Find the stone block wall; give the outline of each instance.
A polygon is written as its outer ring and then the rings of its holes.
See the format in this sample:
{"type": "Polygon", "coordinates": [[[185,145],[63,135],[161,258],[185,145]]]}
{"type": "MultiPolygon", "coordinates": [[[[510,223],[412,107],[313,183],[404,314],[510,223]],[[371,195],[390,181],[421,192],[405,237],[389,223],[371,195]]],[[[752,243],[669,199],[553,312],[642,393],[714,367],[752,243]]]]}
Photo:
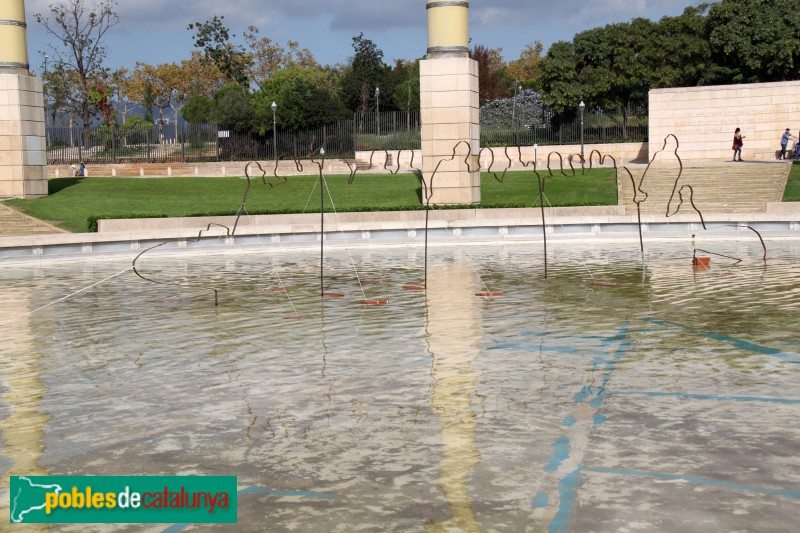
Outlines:
{"type": "Polygon", "coordinates": [[[0,76],[0,197],[17,197],[34,198],[48,195],[47,180],[44,105],[41,78],[24,75],[3,73],[0,76]]]}
{"type": "Polygon", "coordinates": [[[740,127],[745,138],[742,156],[744,160],[775,160],[775,152],[780,149],[780,138],[787,127],[794,136],[800,135],[800,81],[650,90],[649,96],[649,144],[650,156],[662,148],[666,135],[675,134],[680,142],[679,154],[683,160],[706,161],[723,161],[732,159],[732,142],[735,129],[740,127]]]}
{"type": "Polygon", "coordinates": [[[422,171],[424,176],[430,176],[438,165],[431,204],[470,204],[480,202],[480,175],[477,159],[480,138],[478,90],[478,63],[468,58],[440,58],[420,61],[421,134],[422,148],[422,171]]]}

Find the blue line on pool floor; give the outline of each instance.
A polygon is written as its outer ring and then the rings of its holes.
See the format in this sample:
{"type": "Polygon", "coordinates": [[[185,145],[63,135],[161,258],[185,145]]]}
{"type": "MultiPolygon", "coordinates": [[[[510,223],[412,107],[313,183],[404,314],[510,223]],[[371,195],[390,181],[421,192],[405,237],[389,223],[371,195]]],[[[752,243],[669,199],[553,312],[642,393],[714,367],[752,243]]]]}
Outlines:
{"type": "Polygon", "coordinates": [[[780,496],[796,499],[800,499],[800,491],[791,491],[778,489],[774,489],[721,481],[712,479],[690,476],[636,470],[604,468],[600,467],[584,467],[580,470],[588,472],[626,476],[645,477],[649,477],[672,480],[682,480],[696,484],[713,485],[727,488],[780,496]]]}
{"type": "Polygon", "coordinates": [[[766,397],[744,396],[713,395],[707,394],[679,393],[648,391],[626,391],[624,392],[610,392],[607,394],[617,396],[623,395],[634,396],[663,397],[674,397],[692,399],[726,401],[759,402],[790,404],[800,404],[800,399],[790,399],[766,397]]]}
{"type": "MultiPolygon", "coordinates": [[[[615,343],[619,343],[615,349],[602,352],[602,356],[595,357],[592,371],[601,373],[596,385],[582,387],[573,397],[574,405],[588,403],[594,409],[600,408],[606,395],[606,387],[619,361],[633,346],[628,327],[629,323],[626,319],[613,336],[601,338],[601,344],[609,349],[615,343]]],[[[581,469],[579,465],[574,471],[564,473],[559,481],[557,490],[559,495],[558,509],[548,526],[549,533],[559,533],[567,531],[569,522],[575,508],[581,469]]],[[[572,453],[572,443],[567,435],[560,435],[552,445],[552,455],[548,458],[544,471],[548,473],[555,474],[572,453]]],[[[550,506],[550,496],[545,492],[540,492],[534,496],[532,503],[534,509],[550,506]]],[[[576,422],[575,416],[566,416],[562,425],[566,428],[572,427],[576,422]]],[[[599,425],[605,423],[605,417],[599,413],[594,413],[593,425],[599,425]]]]}
{"type": "Polygon", "coordinates": [[[800,363],[800,355],[796,354],[787,353],[781,350],[761,345],[740,339],[713,332],[707,332],[694,330],[687,326],[679,323],[653,318],[642,318],[646,322],[662,326],[670,326],[679,328],[684,330],[691,334],[708,338],[730,344],[739,349],[763,355],[770,355],[791,363],[800,363]]]}

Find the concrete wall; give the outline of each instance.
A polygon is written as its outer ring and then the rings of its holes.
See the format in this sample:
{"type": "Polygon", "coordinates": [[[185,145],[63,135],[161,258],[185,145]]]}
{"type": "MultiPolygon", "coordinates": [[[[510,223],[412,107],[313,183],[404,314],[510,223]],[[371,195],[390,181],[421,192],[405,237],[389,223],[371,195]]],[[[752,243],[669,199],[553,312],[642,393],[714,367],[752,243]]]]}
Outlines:
{"type": "Polygon", "coordinates": [[[665,137],[670,134],[676,135],[680,143],[679,154],[683,160],[709,161],[732,160],[732,141],[735,128],[740,127],[745,138],[742,156],[744,160],[774,160],[776,151],[780,149],[780,138],[787,126],[796,137],[800,128],[800,81],[721,86],[657,89],[649,92],[649,127],[650,155],[662,148],[665,137]]]}
{"type": "MultiPolygon", "coordinates": [[[[89,164],[86,169],[86,176],[111,177],[239,177],[245,176],[245,168],[249,162],[243,161],[230,161],[215,163],[173,163],[109,164],[95,165],[89,164]]],[[[298,169],[293,161],[280,161],[277,171],[278,176],[319,175],[319,168],[317,164],[309,160],[302,160],[301,164],[302,168],[298,169]]],[[[326,159],[324,166],[325,174],[349,174],[349,168],[346,163],[339,159],[326,159]]],[[[60,178],[72,176],[72,169],[70,165],[50,165],[48,169],[48,178],[60,178]]],[[[267,176],[275,175],[275,161],[259,161],[267,176]]],[[[261,173],[254,164],[249,171],[251,177],[260,177],[261,173]]]]}
{"type": "MultiPolygon", "coordinates": [[[[222,225],[232,227],[236,217],[232,216],[155,218],[143,219],[118,219],[98,220],[98,233],[174,230],[184,229],[205,230],[211,224],[222,225]]],[[[414,228],[424,224],[425,214],[423,210],[416,211],[389,211],[329,213],[325,215],[326,229],[330,230],[330,224],[348,225],[350,229],[362,231],[391,228],[414,228]]],[[[541,214],[540,208],[502,208],[498,209],[457,209],[433,210],[429,212],[429,220],[434,224],[441,222],[475,225],[481,225],[484,221],[511,220],[540,220],[541,214]]],[[[241,216],[237,228],[270,227],[274,229],[279,227],[287,231],[318,231],[319,213],[302,214],[262,215],[241,216]]],[[[624,214],[623,206],[578,206],[545,208],[547,216],[576,217],[599,217],[620,216],[624,214]]],[[[226,232],[222,229],[218,228],[209,232],[216,235],[226,232]]]]}
{"type": "MultiPolygon", "coordinates": [[[[509,157],[511,161],[511,169],[522,170],[527,168],[522,164],[536,161],[536,169],[547,168],[548,159],[550,159],[552,168],[558,168],[559,162],[558,153],[562,156],[565,169],[569,166],[569,157],[573,155],[573,164],[576,168],[580,163],[581,145],[550,145],[546,146],[524,146],[519,150],[515,147],[495,147],[482,149],[480,156],[481,168],[486,171],[491,163],[493,154],[494,160],[491,171],[501,171],[509,165],[509,157]]],[[[645,162],[648,154],[648,143],[616,143],[614,144],[584,144],[584,156],[588,165],[591,154],[595,150],[604,156],[609,156],[614,159],[619,166],[634,160],[638,162],[645,162]]],[[[607,157],[602,166],[613,166],[613,160],[607,157]]],[[[595,154],[592,166],[599,166],[598,158],[595,154]]]]}
{"type": "MultiPolygon", "coordinates": [[[[217,163],[201,163],[88,165],[87,176],[112,177],[116,176],[125,177],[244,177],[246,162],[221,162],[217,163]]],[[[410,168],[422,169],[422,159],[421,150],[356,151],[355,158],[362,163],[371,163],[372,168],[367,170],[360,166],[358,172],[383,173],[397,172],[398,160],[400,164],[400,172],[408,172],[410,168]]],[[[648,143],[618,143],[614,144],[585,144],[584,150],[587,161],[591,152],[595,150],[615,158],[619,166],[632,160],[645,161],[647,157],[648,143]]],[[[561,153],[566,167],[569,154],[580,154],[580,145],[564,145],[561,146],[521,147],[522,163],[537,160],[537,168],[546,168],[548,154],[555,152],[561,153]]],[[[494,153],[493,171],[501,171],[509,164],[505,149],[501,146],[483,150],[480,159],[482,171],[486,171],[491,161],[490,151],[494,153]]],[[[302,161],[303,169],[299,172],[292,161],[280,161],[278,171],[278,176],[309,175],[318,175],[318,167],[310,161],[302,161]]],[[[350,167],[340,159],[327,159],[325,165],[325,173],[330,175],[350,173],[350,167]]],[[[72,173],[71,165],[52,165],[47,167],[48,178],[70,177],[72,173]]],[[[508,155],[511,159],[511,168],[515,170],[532,169],[521,164],[517,148],[508,147],[508,155]]],[[[274,161],[261,161],[262,166],[270,177],[274,171],[274,161]]],[[[606,160],[604,167],[613,164],[611,160],[606,160]]],[[[251,176],[256,176],[255,169],[251,169],[251,176]]],[[[558,164],[555,157],[552,164],[558,164]]]]}
{"type": "MultiPolygon", "coordinates": [[[[536,161],[538,169],[546,168],[548,158],[551,153],[558,153],[562,155],[565,167],[568,166],[568,159],[570,155],[581,153],[581,145],[549,145],[547,146],[523,146],[519,150],[515,147],[502,147],[482,148],[479,153],[481,169],[486,172],[491,164],[491,171],[501,171],[508,167],[515,170],[531,169],[530,162],[536,161]]],[[[410,168],[422,169],[421,150],[380,150],[378,151],[360,151],[355,154],[357,160],[371,163],[374,171],[382,171],[386,168],[391,171],[397,171],[398,160],[401,173],[410,168]]],[[[592,152],[596,150],[604,156],[611,156],[620,166],[631,161],[646,162],[648,154],[648,143],[584,144],[584,153],[587,163],[592,152]]],[[[613,166],[612,159],[607,159],[602,166],[613,166]]],[[[555,168],[559,159],[554,155],[551,159],[555,168]]],[[[579,158],[574,158],[574,164],[579,166],[579,158]]],[[[593,165],[598,166],[596,155],[593,165]]],[[[443,159],[450,159],[449,155],[443,159]]]]}

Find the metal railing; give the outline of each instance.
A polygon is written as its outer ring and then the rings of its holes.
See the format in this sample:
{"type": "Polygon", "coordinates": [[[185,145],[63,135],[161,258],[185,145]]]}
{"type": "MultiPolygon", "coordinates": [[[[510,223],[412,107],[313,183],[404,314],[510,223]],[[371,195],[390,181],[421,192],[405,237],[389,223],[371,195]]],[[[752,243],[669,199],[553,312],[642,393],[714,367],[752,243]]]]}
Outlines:
{"type": "MultiPolygon", "coordinates": [[[[498,117],[495,111],[490,118],[481,113],[481,146],[540,145],[573,145],[581,143],[581,116],[568,117],[560,116],[548,110],[540,108],[534,113],[520,113],[515,116],[509,108],[506,116],[498,117]],[[508,127],[498,127],[498,124],[508,124],[508,127]]],[[[648,138],[648,107],[646,103],[635,103],[626,107],[625,114],[619,113],[587,112],[584,117],[583,134],[585,144],[598,144],[632,142],[645,142],[648,138]]]]}
{"type": "MultiPolygon", "coordinates": [[[[57,165],[85,163],[98,164],[178,163],[309,158],[325,146],[326,157],[353,158],[356,151],[421,149],[420,112],[415,110],[382,112],[356,113],[353,118],[318,127],[301,130],[279,130],[262,136],[223,129],[213,124],[192,125],[186,124],[100,126],[87,132],[81,127],[47,126],[47,148],[48,164],[57,165]]],[[[490,125],[481,125],[481,146],[580,144],[581,131],[580,118],[576,117],[567,120],[543,110],[535,116],[519,116],[498,120],[495,114],[490,125]],[[498,127],[497,123],[508,124],[508,127],[498,127]]],[[[589,113],[584,118],[583,132],[585,144],[647,141],[647,106],[628,108],[625,127],[621,116],[589,113]]]]}

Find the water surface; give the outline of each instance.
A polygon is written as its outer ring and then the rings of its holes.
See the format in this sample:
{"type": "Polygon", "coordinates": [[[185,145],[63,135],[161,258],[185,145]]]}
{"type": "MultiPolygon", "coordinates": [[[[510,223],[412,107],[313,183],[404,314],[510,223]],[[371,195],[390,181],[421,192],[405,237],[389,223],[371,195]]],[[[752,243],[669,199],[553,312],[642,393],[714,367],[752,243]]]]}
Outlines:
{"type": "MultiPolygon", "coordinates": [[[[800,395],[797,391],[800,357],[800,244],[772,242],[766,265],[751,243],[721,243],[714,251],[744,259],[741,263],[713,256],[710,270],[693,270],[689,244],[654,244],[643,259],[635,246],[551,245],[547,280],[540,248],[527,246],[441,247],[431,250],[427,294],[401,287],[423,282],[422,253],[404,248],[337,251],[327,256],[325,289],[346,297],[319,299],[318,257],[312,252],[277,251],[228,255],[144,256],[137,264],[142,274],[161,284],[146,282],[128,270],[132,258],[1,267],[0,326],[0,463],[5,517],[8,475],[237,475],[240,489],[238,526],[188,526],[184,530],[299,531],[698,531],[793,531],[800,520],[800,395]],[[363,306],[359,300],[385,298],[389,305],[363,306]],[[59,299],[116,274],[107,281],[64,300],[59,299]],[[483,299],[474,293],[494,291],[504,295],[483,299]],[[220,306],[214,307],[212,287],[218,290],[220,306]]],[[[109,531],[164,531],[166,526],[106,526],[109,531]]],[[[60,526],[56,530],[81,531],[79,526],[60,526]]]]}

